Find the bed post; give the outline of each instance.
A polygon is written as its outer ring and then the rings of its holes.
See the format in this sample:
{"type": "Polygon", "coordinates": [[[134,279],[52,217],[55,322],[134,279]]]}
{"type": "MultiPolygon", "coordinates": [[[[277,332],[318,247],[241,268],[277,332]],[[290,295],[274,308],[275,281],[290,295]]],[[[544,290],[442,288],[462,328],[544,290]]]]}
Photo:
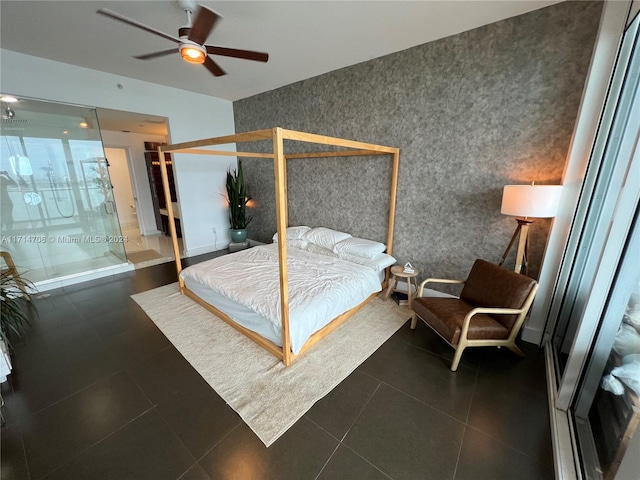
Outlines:
{"type": "MultiPolygon", "coordinates": [[[[387,253],[392,256],[393,246],[394,229],[397,192],[398,175],[399,163],[399,149],[395,149],[393,153],[393,158],[392,175],[390,193],[389,221],[388,226],[387,253]]],[[[385,282],[388,282],[389,270],[387,267],[385,274],[385,282]]]]}
{"type": "Polygon", "coordinates": [[[163,151],[162,146],[158,146],[158,151],[162,180],[165,196],[165,200],[167,208],[169,227],[172,239],[179,284],[181,291],[184,289],[184,280],[179,276],[182,269],[181,260],[177,236],[170,189],[169,185],[165,154],[163,151]]]}
{"type": "Polygon", "coordinates": [[[289,366],[293,359],[292,357],[289,327],[289,309],[286,235],[286,230],[288,223],[287,190],[286,173],[286,166],[283,149],[283,133],[280,127],[273,128],[273,145],[276,195],[276,215],[278,238],[280,285],[281,317],[282,341],[282,359],[285,366],[289,366]]]}

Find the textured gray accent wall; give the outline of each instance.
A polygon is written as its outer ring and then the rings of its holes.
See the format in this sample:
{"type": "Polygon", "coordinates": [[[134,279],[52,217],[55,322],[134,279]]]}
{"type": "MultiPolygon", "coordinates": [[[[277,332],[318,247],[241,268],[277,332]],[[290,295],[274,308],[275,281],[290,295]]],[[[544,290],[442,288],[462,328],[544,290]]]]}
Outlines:
{"type": "MultiPolygon", "coordinates": [[[[402,263],[410,261],[420,269],[420,277],[465,278],[475,258],[498,262],[516,226],[515,219],[500,214],[502,187],[507,184],[559,184],[598,27],[601,2],[566,2],[329,73],[234,103],[236,132],[279,127],[399,147],[401,152],[393,255],[402,263]]],[[[290,160],[287,167],[288,183],[289,225],[324,226],[385,242],[389,208],[390,157],[345,158],[290,160]]],[[[256,202],[254,222],[249,226],[249,237],[268,242],[275,230],[274,172],[272,162],[264,159],[242,159],[250,191],[256,202]]],[[[541,220],[532,225],[530,275],[536,278],[551,221],[541,220]]],[[[239,150],[259,151],[268,144],[237,145],[239,150]]],[[[301,148],[286,143],[286,153],[301,148]]],[[[506,265],[513,267],[514,250],[506,265]]]]}

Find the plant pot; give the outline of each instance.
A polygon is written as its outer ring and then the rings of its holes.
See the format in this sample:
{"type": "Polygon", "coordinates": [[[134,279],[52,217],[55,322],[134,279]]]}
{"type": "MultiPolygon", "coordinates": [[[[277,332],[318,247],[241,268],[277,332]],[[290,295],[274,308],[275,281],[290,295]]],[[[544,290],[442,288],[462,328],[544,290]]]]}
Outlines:
{"type": "Polygon", "coordinates": [[[230,229],[230,235],[232,244],[233,243],[242,243],[246,241],[247,237],[247,230],[245,229],[230,229]]]}

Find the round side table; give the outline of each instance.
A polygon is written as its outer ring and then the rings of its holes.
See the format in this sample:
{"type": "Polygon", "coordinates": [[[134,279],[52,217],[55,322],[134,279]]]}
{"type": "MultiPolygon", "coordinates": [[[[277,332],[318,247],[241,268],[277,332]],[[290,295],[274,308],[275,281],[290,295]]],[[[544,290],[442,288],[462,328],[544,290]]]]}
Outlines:
{"type": "Polygon", "coordinates": [[[387,300],[389,296],[398,283],[398,278],[406,278],[408,305],[411,310],[412,307],[412,302],[411,283],[413,279],[417,292],[418,287],[417,282],[417,276],[419,272],[414,266],[414,268],[412,273],[405,272],[403,266],[393,266],[391,269],[391,274],[388,286],[383,296],[383,300],[387,300]]]}

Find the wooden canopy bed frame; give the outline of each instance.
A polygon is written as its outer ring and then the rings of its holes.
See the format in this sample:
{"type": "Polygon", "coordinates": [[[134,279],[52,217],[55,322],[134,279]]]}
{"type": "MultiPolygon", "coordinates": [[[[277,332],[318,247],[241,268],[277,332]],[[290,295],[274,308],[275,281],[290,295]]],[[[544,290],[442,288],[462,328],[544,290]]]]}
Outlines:
{"type": "MultiPolygon", "coordinates": [[[[284,239],[288,222],[286,161],[294,159],[332,157],[391,155],[392,161],[392,170],[387,245],[387,254],[392,254],[399,160],[399,148],[390,147],[296,131],[276,127],[274,128],[157,147],[167,205],[171,204],[165,153],[201,154],[219,156],[251,157],[273,159],[275,174],[276,219],[279,238],[284,239]],[[204,149],[212,146],[270,140],[273,146],[272,153],[241,152],[204,149]],[[350,150],[327,151],[285,154],[283,145],[285,139],[314,144],[346,148],[350,150]]],[[[312,335],[297,354],[292,352],[289,329],[289,300],[287,262],[287,241],[278,242],[282,339],[282,348],[256,333],[238,324],[227,315],[215,307],[201,299],[186,286],[180,274],[182,267],[173,211],[168,208],[169,226],[172,239],[180,289],[181,293],[188,296],[274,355],[282,361],[286,366],[325,336],[337,328],[373,298],[376,292],[360,304],[340,315],[312,335]]],[[[388,282],[388,267],[384,280],[388,282]]]]}

